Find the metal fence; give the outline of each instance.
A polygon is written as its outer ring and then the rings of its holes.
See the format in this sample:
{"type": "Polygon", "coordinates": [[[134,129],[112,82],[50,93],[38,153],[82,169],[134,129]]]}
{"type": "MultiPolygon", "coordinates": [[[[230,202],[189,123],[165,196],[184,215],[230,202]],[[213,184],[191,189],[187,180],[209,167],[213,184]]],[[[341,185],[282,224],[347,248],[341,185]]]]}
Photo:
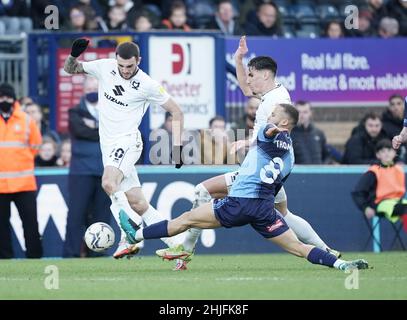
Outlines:
{"type": "Polygon", "coordinates": [[[28,73],[27,44],[27,38],[25,34],[20,35],[15,35],[11,36],[3,35],[0,38],[0,83],[9,83],[15,88],[17,97],[19,98],[28,95],[28,83],[29,77],[28,73]]]}

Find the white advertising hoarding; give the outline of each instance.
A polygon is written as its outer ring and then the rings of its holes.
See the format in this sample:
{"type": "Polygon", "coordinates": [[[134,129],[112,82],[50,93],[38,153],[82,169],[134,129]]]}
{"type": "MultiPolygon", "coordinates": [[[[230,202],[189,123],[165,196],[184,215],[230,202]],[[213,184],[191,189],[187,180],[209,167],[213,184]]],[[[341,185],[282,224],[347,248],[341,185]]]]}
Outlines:
{"type": "MultiPolygon", "coordinates": [[[[167,91],[181,107],[184,113],[185,125],[185,129],[196,129],[207,128],[210,119],[215,116],[216,112],[215,81],[215,39],[209,36],[191,37],[186,36],[176,37],[171,37],[151,36],[149,39],[149,75],[154,79],[160,82],[167,91]]],[[[164,123],[164,109],[156,105],[150,105],[150,126],[152,130],[159,127],[164,123]]]]}

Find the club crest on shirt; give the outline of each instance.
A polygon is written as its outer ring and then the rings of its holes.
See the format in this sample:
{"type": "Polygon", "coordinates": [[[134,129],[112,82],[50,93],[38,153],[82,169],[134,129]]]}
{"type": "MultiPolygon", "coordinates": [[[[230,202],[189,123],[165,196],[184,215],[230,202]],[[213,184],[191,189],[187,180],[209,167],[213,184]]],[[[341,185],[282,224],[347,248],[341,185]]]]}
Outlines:
{"type": "Polygon", "coordinates": [[[136,90],[138,90],[140,85],[140,82],[133,80],[131,83],[132,88],[136,90]]]}

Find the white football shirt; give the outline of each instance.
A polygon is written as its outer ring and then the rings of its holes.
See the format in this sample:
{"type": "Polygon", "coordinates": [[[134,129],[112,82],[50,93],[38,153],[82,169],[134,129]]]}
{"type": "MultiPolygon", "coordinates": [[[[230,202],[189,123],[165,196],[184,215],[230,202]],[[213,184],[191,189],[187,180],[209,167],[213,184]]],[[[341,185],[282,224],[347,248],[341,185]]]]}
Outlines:
{"type": "Polygon", "coordinates": [[[256,112],[256,116],[255,121],[253,135],[251,141],[252,143],[256,138],[258,133],[259,127],[263,126],[263,125],[267,124],[267,120],[270,116],[276,105],[280,103],[291,103],[291,99],[289,94],[286,88],[282,84],[276,83],[276,87],[268,92],[261,96],[261,101],[256,112]]]}
{"type": "Polygon", "coordinates": [[[117,138],[130,134],[137,133],[143,116],[150,104],[156,104],[161,105],[167,102],[170,96],[160,84],[140,69],[137,72],[133,77],[127,80],[122,78],[119,72],[116,59],[100,59],[88,62],[82,62],[83,68],[86,73],[97,78],[99,82],[98,93],[99,119],[99,132],[101,144],[106,145],[114,144],[117,138]]]}

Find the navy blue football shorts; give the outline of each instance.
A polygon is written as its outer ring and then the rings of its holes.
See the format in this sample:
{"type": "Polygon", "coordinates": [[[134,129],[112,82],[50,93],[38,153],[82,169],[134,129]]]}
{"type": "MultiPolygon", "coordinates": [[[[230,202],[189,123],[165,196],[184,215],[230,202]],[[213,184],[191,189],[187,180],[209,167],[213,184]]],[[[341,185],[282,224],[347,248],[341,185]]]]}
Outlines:
{"type": "Polygon", "coordinates": [[[265,199],[230,197],[228,196],[222,199],[215,199],[213,202],[213,208],[216,218],[224,228],[229,228],[241,226],[249,224],[259,233],[266,238],[273,238],[287,231],[289,228],[283,217],[274,207],[274,201],[265,199]]]}

